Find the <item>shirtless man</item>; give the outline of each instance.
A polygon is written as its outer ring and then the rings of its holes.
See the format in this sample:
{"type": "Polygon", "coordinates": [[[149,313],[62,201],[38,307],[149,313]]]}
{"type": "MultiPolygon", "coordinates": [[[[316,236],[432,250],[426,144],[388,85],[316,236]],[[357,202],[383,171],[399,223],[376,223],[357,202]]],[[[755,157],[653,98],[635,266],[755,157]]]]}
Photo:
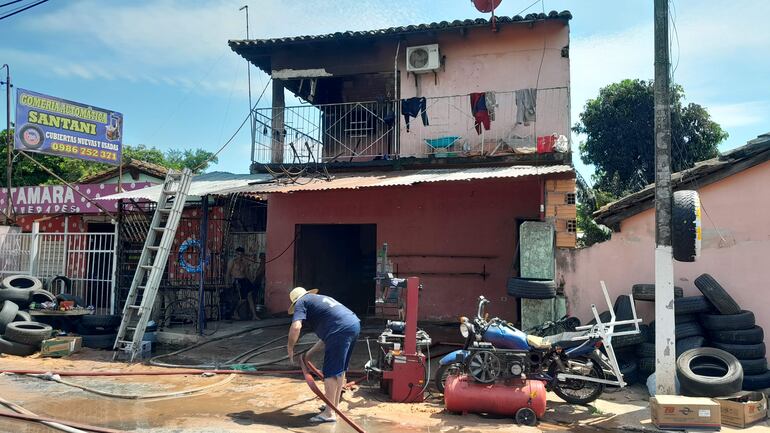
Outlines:
{"type": "Polygon", "coordinates": [[[253,295],[254,287],[252,282],[249,278],[249,268],[253,265],[253,261],[246,256],[244,248],[238,247],[235,251],[235,256],[228,265],[226,276],[227,281],[230,281],[232,285],[232,291],[227,295],[230,317],[235,313],[237,319],[245,319],[247,318],[237,317],[238,306],[244,301],[248,302],[251,317],[248,319],[256,319],[253,295]]]}

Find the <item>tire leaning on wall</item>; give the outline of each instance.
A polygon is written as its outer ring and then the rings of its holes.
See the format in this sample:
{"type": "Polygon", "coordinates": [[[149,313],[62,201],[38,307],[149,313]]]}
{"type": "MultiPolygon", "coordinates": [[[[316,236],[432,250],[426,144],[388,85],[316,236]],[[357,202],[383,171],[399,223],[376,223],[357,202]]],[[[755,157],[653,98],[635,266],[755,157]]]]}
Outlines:
{"type": "Polygon", "coordinates": [[[702,234],[701,229],[701,206],[698,192],[691,190],[675,191],[673,196],[672,217],[672,246],[674,259],[681,262],[694,262],[696,258],[700,255],[702,234]]]}

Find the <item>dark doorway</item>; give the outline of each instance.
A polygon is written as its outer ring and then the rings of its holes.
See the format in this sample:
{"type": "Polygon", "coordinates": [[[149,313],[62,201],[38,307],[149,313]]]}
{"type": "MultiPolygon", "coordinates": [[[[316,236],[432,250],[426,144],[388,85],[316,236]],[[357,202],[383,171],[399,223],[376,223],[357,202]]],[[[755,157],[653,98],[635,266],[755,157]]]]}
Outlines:
{"type": "Polygon", "coordinates": [[[373,305],[375,294],[376,246],[376,224],[366,224],[364,225],[297,225],[297,246],[295,250],[295,285],[308,289],[317,288],[323,294],[333,297],[359,315],[365,315],[369,305],[373,305]]]}

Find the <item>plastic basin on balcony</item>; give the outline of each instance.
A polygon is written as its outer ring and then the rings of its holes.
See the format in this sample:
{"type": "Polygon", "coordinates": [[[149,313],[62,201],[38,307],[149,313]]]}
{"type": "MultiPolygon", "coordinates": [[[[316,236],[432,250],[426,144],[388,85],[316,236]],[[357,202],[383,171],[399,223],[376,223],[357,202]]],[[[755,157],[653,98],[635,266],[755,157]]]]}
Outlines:
{"type": "MultiPolygon", "coordinates": [[[[425,141],[431,148],[436,149],[443,149],[445,150],[454,144],[461,137],[457,136],[447,136],[443,137],[429,139],[425,139],[425,141]]],[[[446,157],[451,155],[445,151],[441,153],[436,153],[435,156],[438,157],[446,157]]]]}

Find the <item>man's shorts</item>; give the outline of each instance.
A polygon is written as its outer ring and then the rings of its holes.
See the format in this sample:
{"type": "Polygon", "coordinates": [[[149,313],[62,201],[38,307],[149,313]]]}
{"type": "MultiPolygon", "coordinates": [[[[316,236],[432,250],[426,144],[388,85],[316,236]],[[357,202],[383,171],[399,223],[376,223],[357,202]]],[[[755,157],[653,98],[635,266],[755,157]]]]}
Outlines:
{"type": "Polygon", "coordinates": [[[339,376],[343,373],[348,370],[349,363],[357,340],[360,332],[360,326],[357,322],[357,324],[346,329],[335,333],[328,336],[325,342],[325,349],[322,375],[326,378],[339,376]]]}

